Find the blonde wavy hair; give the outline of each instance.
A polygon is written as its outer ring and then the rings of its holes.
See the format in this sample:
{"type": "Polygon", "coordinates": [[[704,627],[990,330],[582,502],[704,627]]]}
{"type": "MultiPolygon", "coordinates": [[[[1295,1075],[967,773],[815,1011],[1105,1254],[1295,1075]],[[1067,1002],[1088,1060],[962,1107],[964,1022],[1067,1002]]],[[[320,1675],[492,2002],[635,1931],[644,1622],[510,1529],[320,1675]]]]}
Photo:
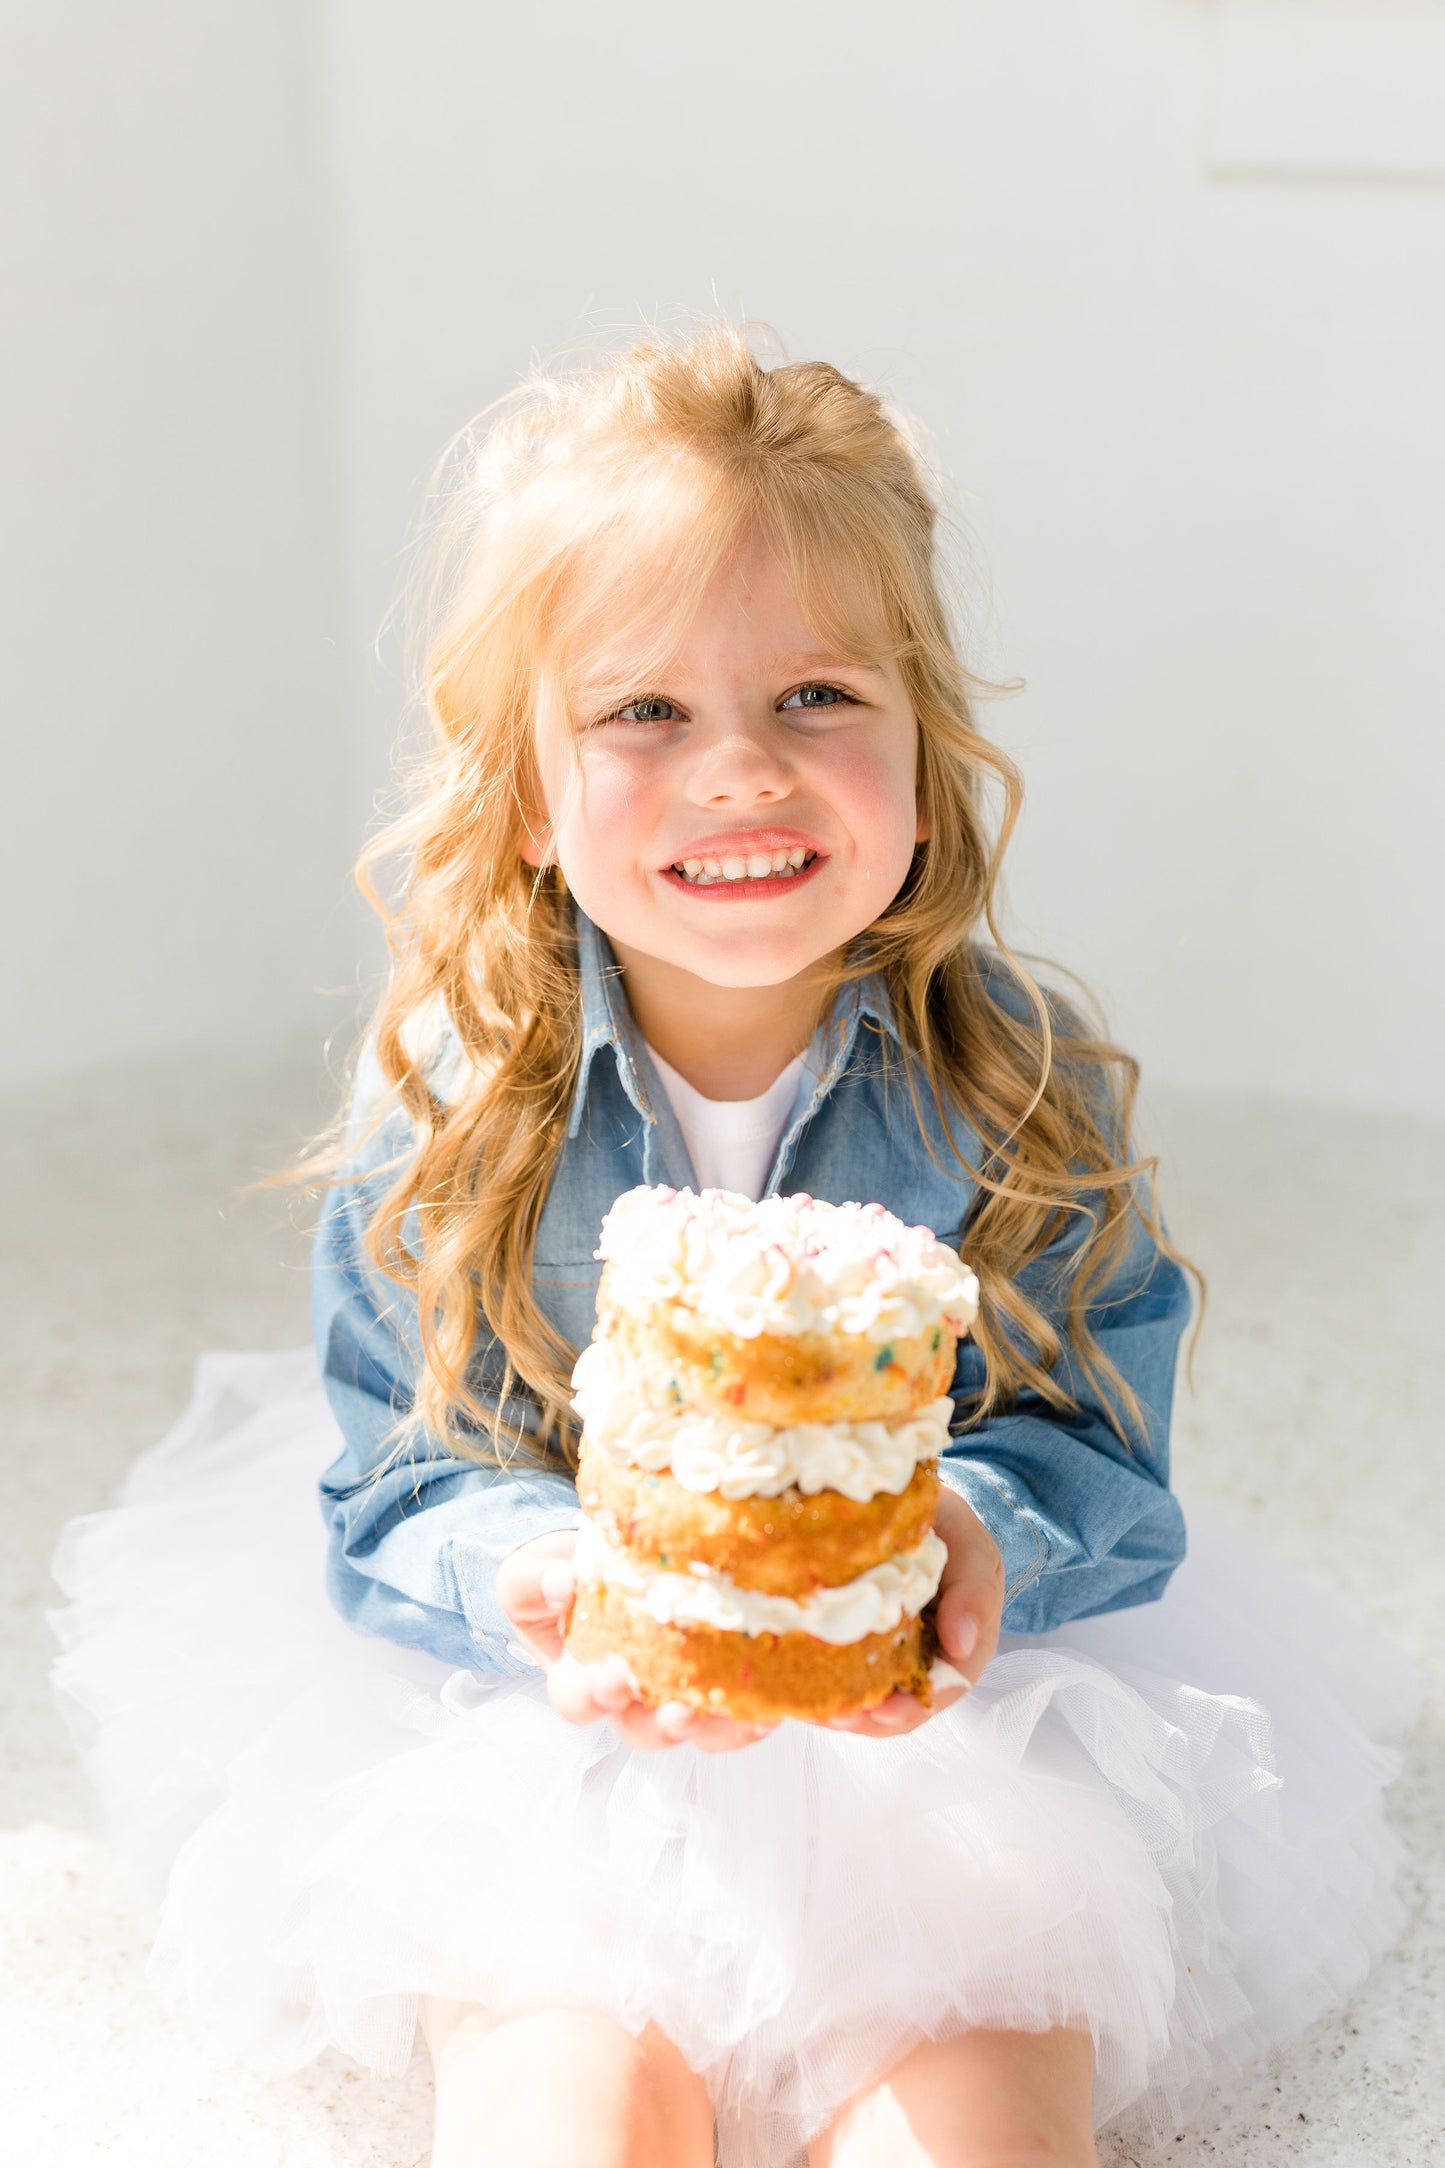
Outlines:
{"type": "MultiPolygon", "coordinates": [[[[895,660],[918,719],[918,801],[928,826],[902,890],[859,943],[823,968],[823,1001],[846,979],[881,970],[892,997],[914,1113],[930,1098],[950,1139],[958,1126],[983,1140],[979,1164],[951,1149],[978,1189],[963,1241],[983,1294],[975,1336],[986,1374],[973,1419],[1006,1409],[1027,1389],[1061,1413],[1075,1405],[1055,1374],[1064,1330],[1126,1448],[1142,1433],[1142,1409],[1090,1330],[1089,1313],[1129,1248],[1135,1219],[1176,1259],[1159,1220],[1152,1161],[1129,1156],[1138,1065],[1040,986],[1002,940],[995,917],[1000,863],[1021,807],[1019,773],[975,725],[973,702],[986,687],[959,660],[945,607],[938,499],[913,433],[879,395],[820,361],[764,366],[743,329],[723,323],[682,338],[657,336],[568,377],[536,374],[460,436],[442,469],[423,597],[429,639],[419,680],[426,739],[407,764],[407,808],[365,844],[356,879],[384,922],[392,968],[370,1032],[384,1084],[366,1138],[402,1108],[411,1136],[364,1234],[370,1264],[416,1297],[424,1365],[402,1433],[426,1429],[483,1463],[577,1465],[568,1378],[575,1355],[538,1306],[530,1271],[538,1223],[563,1143],[580,1057],[579,979],[571,904],[559,868],[524,864],[518,843],[543,803],[533,745],[543,705],[570,716],[572,689],[623,700],[668,659],[716,570],[747,533],[766,531],[787,554],[804,611],[826,644],[859,661],[895,660]],[[481,1333],[501,1344],[504,1405],[520,1384],[541,1407],[538,1437],[511,1428],[469,1380],[481,1333]],[[1049,1314],[1020,1290],[1019,1273],[1077,1217],[1084,1227],[1070,1260],[1063,1317],[1049,1314]],[[448,1018],[463,1056],[445,1101],[429,1082],[426,1019],[448,1018]],[[373,869],[394,858],[402,870],[388,899],[373,869]],[[420,1252],[403,1241],[403,1221],[416,1212],[420,1252]]],[[[345,1164],[361,1140],[335,1129],[297,1171],[360,1180],[345,1164]]]]}

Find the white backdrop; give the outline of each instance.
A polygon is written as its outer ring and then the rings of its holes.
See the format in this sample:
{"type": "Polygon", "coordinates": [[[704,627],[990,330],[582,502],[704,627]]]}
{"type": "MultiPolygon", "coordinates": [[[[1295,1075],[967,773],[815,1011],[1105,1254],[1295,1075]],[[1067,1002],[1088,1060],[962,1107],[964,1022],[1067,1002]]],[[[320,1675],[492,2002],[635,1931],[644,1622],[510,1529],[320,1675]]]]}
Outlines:
{"type": "Polygon", "coordinates": [[[323,9],[138,5],[120,26],[91,0],[61,17],[24,8],[17,223],[26,221],[19,397],[4,404],[22,461],[3,587],[22,607],[9,658],[22,813],[12,824],[14,894],[44,902],[3,965],[24,1068],[37,1077],[118,1055],[280,1050],[310,1032],[365,950],[344,898],[347,862],[386,770],[396,679],[368,657],[427,468],[449,434],[528,363],[680,309],[741,313],[895,392],[930,428],[975,542],[975,662],[1028,688],[988,718],[1025,767],[1030,802],[1009,880],[1014,931],[1088,978],[1155,1083],[1203,1091],[1435,1109],[1445,1041],[1440,965],[1441,666],[1445,195],[1421,105],[1442,77],[1441,0],[917,0],[881,14],[870,0],[736,0],[726,13],[634,0],[610,9],[333,0],[323,9]]]}
{"type": "Polygon", "coordinates": [[[335,544],[334,314],[312,157],[316,127],[288,0],[192,6],[186,0],[82,1],[56,9],[35,0],[0,12],[0,285],[5,297],[0,424],[0,530],[7,927],[0,964],[5,1082],[12,1091],[106,1064],[205,1056],[263,1066],[322,1023],[316,988],[347,977],[355,941],[344,878],[355,796],[335,664],[342,612],[335,544]]]}

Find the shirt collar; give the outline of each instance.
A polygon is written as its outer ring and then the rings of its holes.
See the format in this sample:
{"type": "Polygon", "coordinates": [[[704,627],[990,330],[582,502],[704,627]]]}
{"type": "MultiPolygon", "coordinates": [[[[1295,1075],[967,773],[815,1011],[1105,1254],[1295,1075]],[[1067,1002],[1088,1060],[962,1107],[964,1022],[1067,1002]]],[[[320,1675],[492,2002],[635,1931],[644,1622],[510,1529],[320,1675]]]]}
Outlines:
{"type": "MultiPolygon", "coordinates": [[[[641,1076],[641,1042],[627,1002],[621,971],[604,933],[574,901],[577,931],[582,1033],[581,1055],[568,1124],[568,1135],[573,1138],[580,1128],[593,1061],[602,1047],[612,1047],[623,1089],[639,1112],[651,1120],[652,1112],[641,1076]]],[[[819,1076],[811,1105],[834,1083],[851,1058],[861,1023],[867,1018],[902,1046],[894,1006],[883,975],[876,971],[839,987],[829,1016],[815,1036],[807,1065],[819,1076]]]]}
{"type": "Polygon", "coordinates": [[[831,1032],[838,1042],[837,1057],[841,1063],[850,1057],[860,1023],[867,1018],[889,1035],[900,1049],[902,1041],[892,997],[883,974],[874,970],[859,979],[846,982],[838,989],[825,1032],[831,1032]]]}
{"type": "Polygon", "coordinates": [[[638,1093],[635,1064],[628,1042],[635,1034],[618,965],[604,934],[581,908],[573,902],[577,930],[582,1032],[581,1056],[568,1125],[568,1137],[578,1134],[593,1061],[600,1049],[611,1045],[617,1052],[619,1073],[629,1096],[644,1114],[650,1111],[638,1093]]]}

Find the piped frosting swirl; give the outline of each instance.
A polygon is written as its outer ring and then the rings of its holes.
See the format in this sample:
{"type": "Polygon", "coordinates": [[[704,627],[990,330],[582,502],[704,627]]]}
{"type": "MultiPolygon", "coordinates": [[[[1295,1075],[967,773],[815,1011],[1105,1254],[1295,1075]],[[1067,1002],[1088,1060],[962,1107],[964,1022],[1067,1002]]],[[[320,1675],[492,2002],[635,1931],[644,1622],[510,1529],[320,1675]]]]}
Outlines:
{"type": "Polygon", "coordinates": [[[978,1281],[971,1270],[925,1226],[908,1226],[878,1203],[831,1205],[802,1193],[754,1200],[722,1189],[680,1190],[638,1187],[620,1196],[602,1223],[597,1257],[607,1265],[609,1297],[620,1304],[678,1305],[737,1338],[839,1333],[880,1342],[919,1335],[938,1324],[961,1336],[978,1314],[978,1281]]]}

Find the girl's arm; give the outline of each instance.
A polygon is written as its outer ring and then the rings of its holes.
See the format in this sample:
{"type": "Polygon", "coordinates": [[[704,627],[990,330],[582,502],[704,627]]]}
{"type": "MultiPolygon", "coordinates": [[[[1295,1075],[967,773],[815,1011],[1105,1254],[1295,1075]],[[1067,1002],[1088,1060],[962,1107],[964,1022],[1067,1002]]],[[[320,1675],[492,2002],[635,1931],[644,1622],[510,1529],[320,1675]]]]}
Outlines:
{"type": "MultiPolygon", "coordinates": [[[[509,1652],[514,1633],[496,1598],[500,1562],[524,1541],[580,1523],[574,1480],[568,1471],[480,1466],[425,1436],[398,1460],[389,1458],[388,1434],[409,1408],[421,1358],[414,1297],[369,1264],[361,1239],[371,1212],[393,1177],[385,1169],[406,1133],[390,1123],[350,1164],[366,1171],[362,1180],[332,1189],[326,1197],[313,1251],[313,1325],[321,1377],[341,1433],[342,1448],[320,1480],[320,1498],[329,1533],[327,1587],[336,1610],[357,1628],[427,1651],[446,1662],[480,1671],[527,1673],[536,1665],[509,1652]]],[[[520,1398],[507,1407],[508,1422],[535,1435],[536,1408],[520,1398]]],[[[369,1079],[365,1070],[356,1095],[362,1109],[369,1079]]]]}
{"type": "MultiPolygon", "coordinates": [[[[1070,1619],[1156,1599],[1186,1552],[1183,1514],[1169,1487],[1169,1425],[1177,1350],[1190,1310],[1185,1276],[1136,1221],[1131,1249],[1090,1310],[1090,1326],[1101,1348],[1133,1389],[1145,1416],[1145,1434],[1126,1447],[1109,1423],[1100,1389],[1085,1376],[1067,1334],[1055,1376],[1078,1403],[1077,1413],[1061,1414],[1035,1395],[1025,1393],[1013,1410],[959,1431],[939,1463],[939,1475],[972,1506],[999,1546],[1005,1570],[1003,1631],[1040,1634],[1070,1619]]],[[[1069,1266],[1084,1228],[1075,1217],[1066,1232],[1024,1270],[1020,1284],[1058,1320],[1069,1266]]],[[[983,1383],[978,1349],[964,1342],[953,1390],[964,1409],[983,1383]]]]}

